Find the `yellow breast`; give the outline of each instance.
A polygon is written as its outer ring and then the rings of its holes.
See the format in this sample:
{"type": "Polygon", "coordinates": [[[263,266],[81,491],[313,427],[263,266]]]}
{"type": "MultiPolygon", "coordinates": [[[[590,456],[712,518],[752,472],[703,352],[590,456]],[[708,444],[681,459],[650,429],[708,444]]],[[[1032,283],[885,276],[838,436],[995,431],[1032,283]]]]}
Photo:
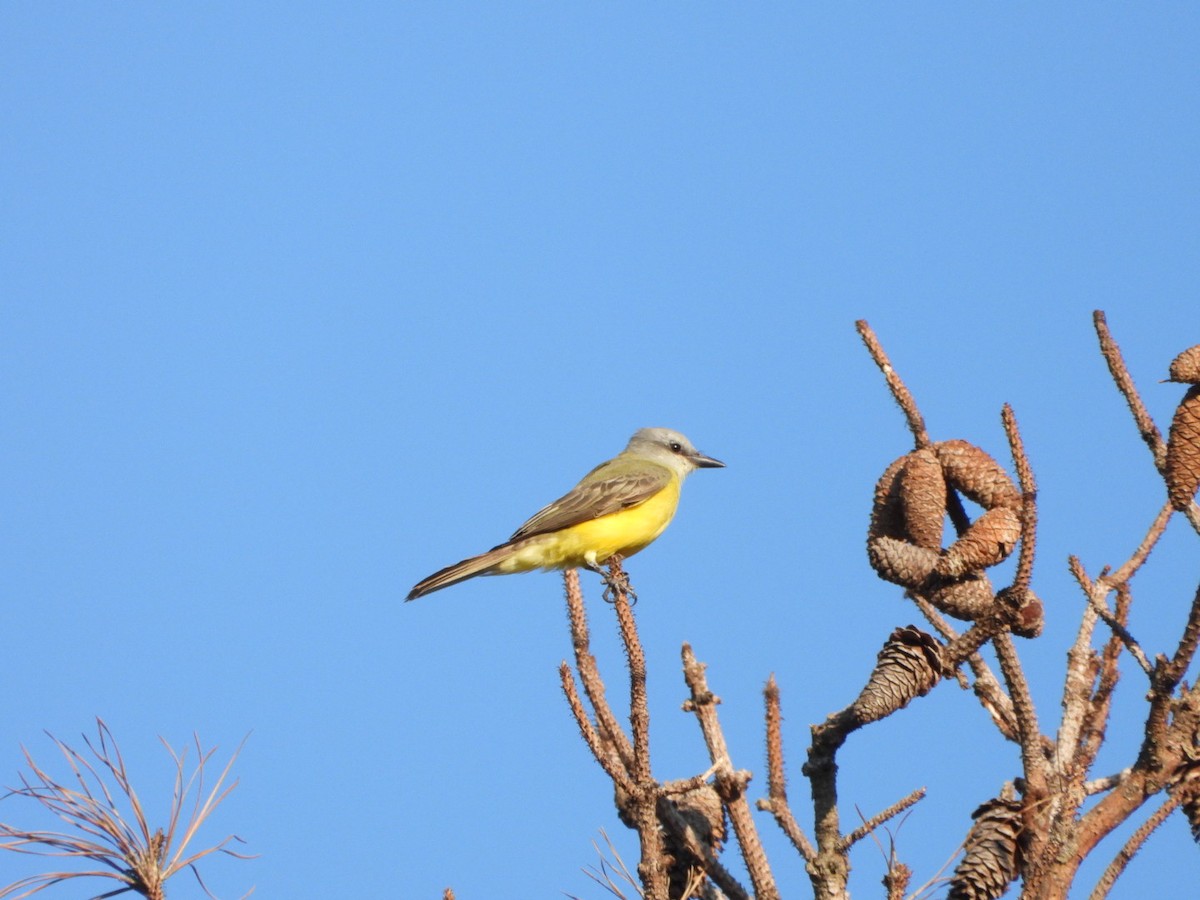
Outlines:
{"type": "Polygon", "coordinates": [[[560,531],[533,538],[497,566],[497,571],[505,573],[520,572],[541,568],[568,568],[601,563],[615,555],[627,557],[645,548],[663,532],[674,516],[679,501],[681,480],[674,476],[662,490],[637,506],[574,525],[560,531]]]}

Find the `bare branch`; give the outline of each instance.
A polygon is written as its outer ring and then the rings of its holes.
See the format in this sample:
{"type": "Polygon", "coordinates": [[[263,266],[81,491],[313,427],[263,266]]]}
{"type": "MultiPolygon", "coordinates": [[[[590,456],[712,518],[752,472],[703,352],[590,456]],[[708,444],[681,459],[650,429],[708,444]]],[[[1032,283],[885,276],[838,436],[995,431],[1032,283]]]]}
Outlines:
{"type": "Polygon", "coordinates": [[[840,841],[844,849],[850,849],[853,845],[888,821],[911,807],[926,796],[926,788],[917,789],[868,820],[840,841]]]}
{"type": "Polygon", "coordinates": [[[870,355],[885,377],[888,387],[906,419],[917,448],[928,446],[930,441],[922,416],[912,395],[890,362],[876,335],[865,320],[858,320],[856,327],[870,355]]]}
{"type": "Polygon", "coordinates": [[[765,688],[768,777],[769,799],[757,801],[759,808],[772,813],[780,827],[805,861],[812,861],[816,855],[816,851],[794,817],[787,798],[781,723],[782,719],[779,688],[772,673],[765,688]]]}
{"type": "Polygon", "coordinates": [[[1108,894],[1116,880],[1124,870],[1129,862],[1149,837],[1169,816],[1182,802],[1182,797],[1170,796],[1132,835],[1106,869],[1095,887],[1089,896],[1089,900],[1103,900],[1108,894]]]}
{"type": "Polygon", "coordinates": [[[726,743],[716,712],[716,706],[720,701],[707,685],[705,665],[697,661],[689,644],[684,643],[682,649],[684,676],[690,691],[689,700],[684,703],[685,710],[695,714],[708,748],[711,762],[717,766],[716,787],[729,814],[757,898],[761,900],[777,900],[779,895],[744,792],[750,778],[750,772],[734,772],[726,743]]]}
{"type": "Polygon", "coordinates": [[[633,765],[633,748],[606,698],[605,686],[599,672],[596,660],[590,649],[590,636],[578,570],[568,569],[563,574],[576,668],[595,716],[597,729],[604,740],[618,755],[625,769],[632,773],[633,765]]]}
{"type": "Polygon", "coordinates": [[[649,715],[646,685],[646,668],[644,652],[637,632],[628,591],[621,589],[620,584],[627,584],[619,559],[615,558],[610,561],[610,584],[615,585],[613,607],[617,617],[626,654],[630,678],[630,721],[633,734],[633,765],[631,774],[638,783],[645,784],[652,782],[649,748],[649,715]]]}
{"type": "MultiPolygon", "coordinates": [[[[1080,736],[1074,762],[1077,778],[1082,778],[1091,768],[1103,742],[1111,707],[1112,697],[1120,677],[1118,665],[1121,651],[1125,645],[1116,633],[1111,633],[1098,662],[1099,674],[1096,688],[1084,711],[1083,721],[1079,731],[1080,736]]],[[[1127,584],[1120,584],[1117,589],[1115,620],[1122,625],[1126,622],[1132,601],[1127,584]]]]}
{"type": "Polygon", "coordinates": [[[630,794],[634,793],[635,789],[633,782],[611,742],[605,740],[594,726],[583,704],[569,666],[564,661],[560,666],[560,677],[563,690],[574,718],[583,738],[597,761],[618,787],[630,794]]]}
{"type": "Polygon", "coordinates": [[[1141,436],[1152,453],[1156,467],[1161,473],[1165,471],[1166,445],[1139,395],[1126,366],[1120,350],[1109,330],[1104,312],[1097,309],[1093,315],[1094,326],[1098,336],[1101,351],[1116,385],[1125,398],[1141,436]]]}
{"type": "Polygon", "coordinates": [[[992,641],[1013,705],[1027,786],[1026,796],[1036,799],[1044,796],[1049,769],[1043,749],[1043,738],[1040,732],[1036,712],[1026,679],[1010,634],[999,634],[992,641]]]}
{"type": "Polygon", "coordinates": [[[1127,768],[1122,771],[1087,782],[1083,785],[1084,793],[1089,796],[1108,791],[1113,789],[1123,782],[1130,772],[1127,768]]]}
{"type": "Polygon", "coordinates": [[[1161,508],[1138,546],[1128,560],[1114,571],[1109,577],[1110,581],[1116,584],[1128,582],[1146,561],[1157,542],[1165,532],[1173,511],[1172,505],[1168,502],[1161,508]]]}
{"type": "Polygon", "coordinates": [[[162,900],[167,880],[186,867],[196,873],[195,862],[216,852],[242,859],[251,858],[227,848],[229,843],[241,840],[233,834],[208,847],[187,853],[198,830],[238,783],[227,781],[233,763],[242,750],[240,744],[206,795],[203,774],[216,749],[204,751],[196,738],[198,761],[188,777],[187,750],[177,753],[168,746],[175,768],[175,789],[169,810],[167,829],[151,828],[118,747],[104,721],[97,718],[98,743],[83,739],[95,762],[50,735],[71,770],[73,787],[53,778],[24,751],[30,775],[20,774],[21,787],[10,790],[10,796],[30,798],[66,822],[75,833],[29,830],[8,824],[0,824],[0,849],[42,856],[87,859],[105,868],[73,871],[55,871],[27,877],[0,889],[0,898],[29,896],[71,878],[111,878],[123,886],[101,897],[133,891],[153,900],[162,900]]]}
{"type": "Polygon", "coordinates": [[[1152,674],[1153,668],[1140,645],[1126,627],[1107,607],[1101,597],[1105,580],[1101,579],[1100,591],[1085,588],[1085,597],[1095,613],[1110,629],[1115,637],[1120,641],[1147,675],[1152,674]]]}
{"type": "Polygon", "coordinates": [[[1011,451],[1023,497],[1022,510],[1022,540],[1017,569],[1013,582],[1013,588],[1022,591],[1027,590],[1032,576],[1032,570],[1036,549],[1037,507],[1036,503],[1037,487],[1032,468],[1028,460],[1013,409],[1005,403],[1002,413],[1002,421],[1011,451]]]}

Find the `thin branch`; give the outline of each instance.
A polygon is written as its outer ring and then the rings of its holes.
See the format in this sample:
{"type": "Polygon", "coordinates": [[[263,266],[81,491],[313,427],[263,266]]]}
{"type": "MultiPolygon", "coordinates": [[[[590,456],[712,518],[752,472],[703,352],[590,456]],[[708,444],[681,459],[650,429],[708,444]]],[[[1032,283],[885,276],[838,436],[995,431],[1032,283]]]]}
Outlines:
{"type": "Polygon", "coordinates": [[[1037,498],[1037,487],[1033,471],[1027,456],[1014,413],[1010,405],[1006,403],[1002,411],[1002,420],[1023,495],[1022,514],[1022,533],[1021,546],[1016,573],[1013,582],[1013,588],[1023,591],[1028,589],[1036,550],[1037,498]]]}
{"type": "Polygon", "coordinates": [[[957,630],[951,625],[946,620],[936,608],[920,594],[910,591],[907,595],[912,599],[932,627],[949,643],[959,637],[957,630]]]}
{"type": "Polygon", "coordinates": [[[1122,874],[1129,862],[1149,837],[1169,816],[1180,804],[1183,798],[1178,796],[1170,796],[1132,835],[1106,869],[1095,887],[1089,896],[1089,900],[1102,900],[1107,897],[1117,878],[1122,874]]]}
{"type": "Polygon", "coordinates": [[[866,821],[858,828],[841,840],[844,849],[849,850],[854,844],[874,831],[888,821],[911,807],[925,797],[926,793],[926,788],[919,788],[866,821]]]}
{"type": "MultiPolygon", "coordinates": [[[[1095,613],[1110,629],[1115,637],[1121,642],[1142,669],[1148,675],[1152,674],[1153,668],[1141,646],[1127,628],[1108,608],[1101,597],[1096,595],[1101,592],[1091,588],[1085,591],[1085,597],[1095,613]]],[[[1101,579],[1101,590],[1103,590],[1103,579],[1101,579]]]]}
{"type": "Polygon", "coordinates": [[[619,756],[615,751],[611,743],[606,741],[594,726],[583,704],[569,666],[564,661],[560,666],[560,680],[571,711],[583,738],[596,760],[618,787],[630,794],[634,793],[634,785],[619,756]]]}
{"type": "Polygon", "coordinates": [[[1084,793],[1088,796],[1090,796],[1111,790],[1119,785],[1125,780],[1129,773],[1129,769],[1123,769],[1122,771],[1087,782],[1083,785],[1084,793]]]}
{"type": "Polygon", "coordinates": [[[646,679],[647,675],[645,657],[637,631],[628,591],[620,586],[627,584],[619,559],[610,560],[610,584],[614,586],[613,608],[616,614],[626,654],[630,678],[630,722],[633,735],[633,764],[631,773],[635,781],[642,784],[647,784],[653,781],[650,764],[649,739],[649,714],[646,679]]]}
{"type": "Polygon", "coordinates": [[[630,794],[630,814],[636,824],[641,846],[641,856],[638,869],[648,900],[666,900],[668,888],[668,874],[665,864],[665,849],[657,811],[659,789],[651,770],[649,743],[649,714],[646,681],[645,657],[637,631],[629,596],[628,579],[623,572],[620,559],[614,556],[609,562],[609,584],[612,591],[612,603],[619,625],[628,666],[630,682],[630,722],[633,735],[633,765],[630,773],[636,789],[630,794]]]}
{"type": "Polygon", "coordinates": [[[20,774],[21,787],[10,790],[10,796],[27,797],[66,822],[76,833],[28,830],[8,824],[0,824],[0,849],[40,856],[85,859],[106,867],[100,870],[56,871],[27,877],[0,889],[0,898],[28,897],[67,879],[101,877],[115,880],[123,887],[99,896],[108,897],[132,890],[154,900],[161,900],[167,880],[186,867],[199,877],[195,862],[216,852],[244,859],[251,857],[226,848],[229,843],[240,839],[230,834],[214,845],[186,854],[200,827],[238,784],[236,780],[225,784],[245,741],[239,746],[206,794],[203,777],[216,749],[204,751],[196,738],[197,763],[186,779],[187,751],[176,752],[165,743],[175,765],[174,789],[166,829],[152,828],[125,766],[120,750],[103,720],[97,719],[98,742],[83,737],[94,761],[50,735],[70,770],[73,787],[53,778],[24,750],[24,756],[30,775],[20,774]]]}
{"type": "Polygon", "coordinates": [[[1125,398],[1141,436],[1153,455],[1156,467],[1161,473],[1165,471],[1166,445],[1139,395],[1123,359],[1120,349],[1109,331],[1104,312],[1097,309],[1093,315],[1094,326],[1098,336],[1101,351],[1116,385],[1125,398]]]}
{"type": "Polygon", "coordinates": [[[1035,802],[1046,795],[1049,768],[1043,749],[1043,741],[1032,697],[1011,636],[1005,632],[996,636],[993,641],[1001,671],[1012,699],[1027,787],[1025,792],[1026,798],[1035,802]]]}
{"type": "Polygon", "coordinates": [[[772,673],[764,690],[766,723],[768,778],[768,799],[758,801],[758,808],[772,813],[780,827],[804,860],[811,861],[816,857],[816,851],[796,820],[788,802],[782,738],[782,717],[779,688],[772,673]]]}
{"type": "Polygon", "coordinates": [[[1088,600],[1088,605],[1083,610],[1075,641],[1067,654],[1067,667],[1061,702],[1063,712],[1056,738],[1054,766],[1059,776],[1065,776],[1074,764],[1082,729],[1090,708],[1099,661],[1092,644],[1096,624],[1099,620],[1099,614],[1091,600],[1090,594],[1099,588],[1087,574],[1078,558],[1072,555],[1069,559],[1069,568],[1088,600]]]}
{"type": "Polygon", "coordinates": [[[1138,546],[1128,560],[1114,571],[1109,577],[1113,583],[1127,583],[1146,561],[1151,552],[1165,531],[1168,523],[1174,510],[1169,501],[1161,508],[1138,546]]]}
{"type": "MultiPolygon", "coordinates": [[[[1085,710],[1074,764],[1078,777],[1082,778],[1090,770],[1103,743],[1115,688],[1120,678],[1119,661],[1121,652],[1125,645],[1116,633],[1111,633],[1098,660],[1099,673],[1096,688],[1085,710]]],[[[1127,583],[1121,583],[1117,589],[1115,620],[1123,626],[1127,620],[1132,600],[1127,583]]]]}
{"type": "MultiPolygon", "coordinates": [[[[1011,700],[985,660],[975,651],[964,658],[976,679],[972,688],[981,704],[1003,736],[1010,741],[1017,742],[1017,727],[1011,700]]],[[[933,627],[947,640],[947,648],[942,652],[947,667],[952,667],[960,686],[967,688],[966,678],[957,667],[958,661],[949,650],[961,638],[956,631],[930,603],[918,594],[909,591],[910,597],[933,627]]]]}
{"type": "Polygon", "coordinates": [[[595,658],[590,649],[590,635],[578,570],[569,569],[564,571],[564,584],[576,667],[585,692],[595,715],[597,729],[604,740],[618,755],[625,769],[631,772],[633,767],[633,750],[630,742],[606,698],[606,690],[595,658]]]}
{"type": "Polygon", "coordinates": [[[883,374],[889,389],[905,417],[910,431],[914,437],[916,447],[921,448],[929,445],[930,441],[923,418],[911,393],[892,365],[874,332],[865,320],[857,320],[856,327],[870,355],[883,374]]]}
{"type": "Polygon", "coordinates": [[[972,654],[968,661],[976,677],[973,689],[981,704],[988,713],[1003,737],[1015,743],[1018,741],[1016,720],[1012,702],[996,677],[978,654],[972,654]]]}
{"type": "Polygon", "coordinates": [[[715,786],[729,814],[756,896],[760,900],[778,900],[779,894],[755,825],[745,790],[750,777],[750,772],[734,772],[728,749],[716,712],[716,706],[719,700],[708,687],[704,664],[697,661],[689,644],[684,643],[682,649],[684,677],[690,691],[689,700],[684,703],[685,710],[694,713],[700,726],[711,760],[717,767],[715,786]]]}

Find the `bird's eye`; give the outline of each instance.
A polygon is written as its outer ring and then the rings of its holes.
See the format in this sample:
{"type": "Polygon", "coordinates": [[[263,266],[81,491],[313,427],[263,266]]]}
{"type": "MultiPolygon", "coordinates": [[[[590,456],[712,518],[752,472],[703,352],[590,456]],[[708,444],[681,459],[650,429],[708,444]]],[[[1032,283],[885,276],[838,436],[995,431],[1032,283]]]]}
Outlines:
{"type": "Polygon", "coordinates": [[[669,446],[672,451],[678,453],[682,451],[682,445],[678,442],[670,442],[669,446]]]}

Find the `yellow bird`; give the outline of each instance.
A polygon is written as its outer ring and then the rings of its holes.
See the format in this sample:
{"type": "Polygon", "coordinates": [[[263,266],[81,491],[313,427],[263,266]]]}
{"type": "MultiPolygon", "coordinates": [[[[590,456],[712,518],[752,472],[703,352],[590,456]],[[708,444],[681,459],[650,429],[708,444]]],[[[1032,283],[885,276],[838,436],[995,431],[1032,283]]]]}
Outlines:
{"type": "Polygon", "coordinates": [[[599,571],[602,564],[614,556],[627,557],[645,548],[663,532],[675,514],[684,477],[697,468],[723,467],[725,463],[700,453],[683,434],[664,428],[644,428],[635,433],[622,453],[594,468],[568,493],[536,513],[506,541],[491,550],[442,569],[416,584],[406,597],[408,601],[478,575],[499,575],[543,569],[587,568],[599,571]]]}

